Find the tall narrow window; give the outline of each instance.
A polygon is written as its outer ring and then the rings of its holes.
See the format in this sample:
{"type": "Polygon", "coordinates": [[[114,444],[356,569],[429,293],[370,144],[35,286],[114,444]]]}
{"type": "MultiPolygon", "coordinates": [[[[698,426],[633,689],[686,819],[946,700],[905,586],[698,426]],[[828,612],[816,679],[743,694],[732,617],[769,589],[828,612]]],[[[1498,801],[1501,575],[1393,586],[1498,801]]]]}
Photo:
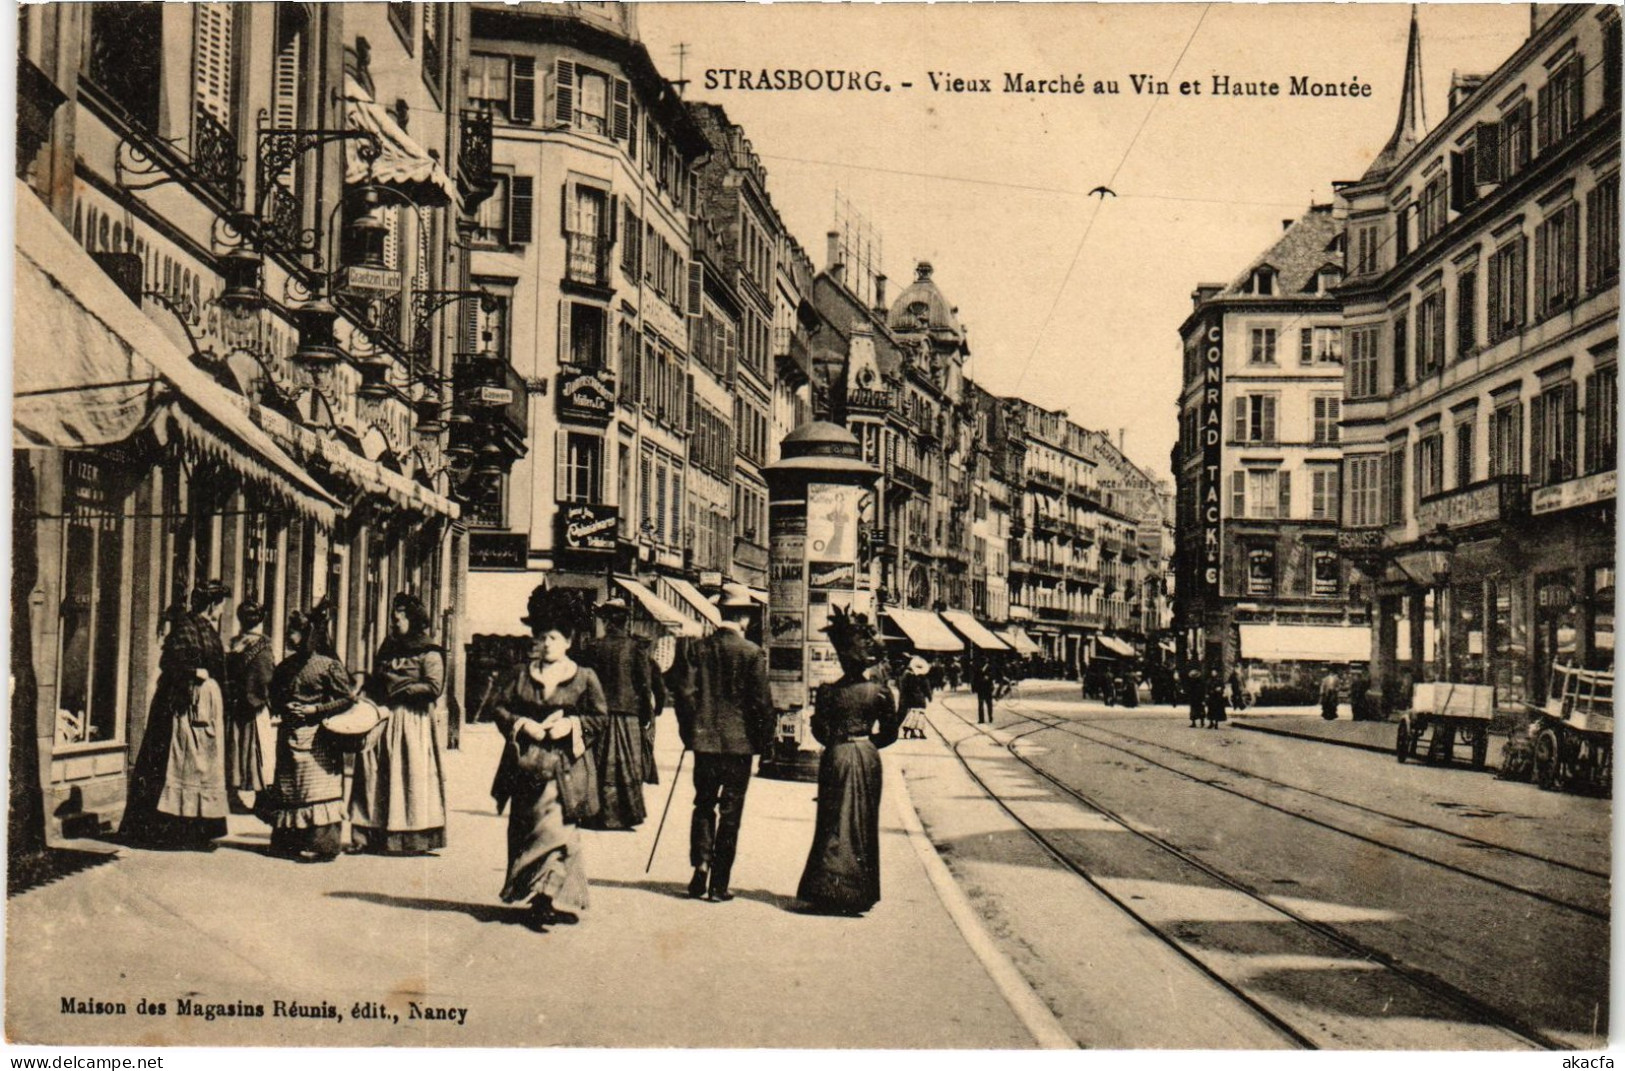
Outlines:
{"type": "Polygon", "coordinates": [[[1612,366],[1598,370],[1587,378],[1585,426],[1586,442],[1585,468],[1587,473],[1610,471],[1616,467],[1617,429],[1617,367],[1612,366]]]}
{"type": "Polygon", "coordinates": [[[1619,172],[1615,171],[1596,185],[1587,195],[1586,216],[1586,242],[1587,286],[1589,291],[1595,292],[1613,285],[1618,281],[1620,238],[1619,193],[1619,172]]]}
{"type": "Polygon", "coordinates": [[[1542,222],[1537,229],[1535,241],[1535,310],[1538,317],[1544,318],[1561,311],[1573,303],[1578,295],[1578,204],[1570,203],[1542,222]]]}
{"type": "Polygon", "coordinates": [[[1531,403],[1531,483],[1536,486],[1565,481],[1577,475],[1577,409],[1576,384],[1569,382],[1557,385],[1545,391],[1531,403]]]}
{"type": "Polygon", "coordinates": [[[1476,298],[1477,270],[1462,271],[1457,277],[1456,328],[1456,360],[1461,360],[1473,354],[1477,346],[1476,323],[1476,298]]]}
{"type": "Polygon", "coordinates": [[[1392,336],[1393,340],[1392,361],[1393,386],[1397,390],[1409,384],[1408,313],[1400,312],[1393,321],[1392,336]]]}
{"type": "Polygon", "coordinates": [[[1489,442],[1490,464],[1489,476],[1523,475],[1524,470],[1523,433],[1523,408],[1521,402],[1515,400],[1498,406],[1491,415],[1489,442]]]}
{"type": "Polygon", "coordinates": [[[1337,467],[1325,466],[1318,466],[1310,469],[1311,491],[1311,520],[1336,521],[1339,515],[1339,473],[1337,467]]]}
{"type": "Polygon", "coordinates": [[[1475,463],[1475,421],[1468,419],[1457,423],[1455,430],[1455,487],[1464,487],[1474,482],[1475,463]]]}
{"type": "Polygon", "coordinates": [[[1339,428],[1341,399],[1339,395],[1316,395],[1313,399],[1313,418],[1312,441],[1317,444],[1331,444],[1339,441],[1339,428]]]}
{"type": "Polygon", "coordinates": [[[1373,326],[1348,329],[1348,352],[1347,392],[1350,399],[1361,399],[1375,396],[1378,392],[1378,349],[1379,329],[1373,326]]]}
{"type": "Polygon", "coordinates": [[[1443,489],[1444,462],[1442,432],[1436,431],[1418,439],[1416,453],[1417,479],[1416,493],[1418,501],[1440,493],[1443,489]]]}

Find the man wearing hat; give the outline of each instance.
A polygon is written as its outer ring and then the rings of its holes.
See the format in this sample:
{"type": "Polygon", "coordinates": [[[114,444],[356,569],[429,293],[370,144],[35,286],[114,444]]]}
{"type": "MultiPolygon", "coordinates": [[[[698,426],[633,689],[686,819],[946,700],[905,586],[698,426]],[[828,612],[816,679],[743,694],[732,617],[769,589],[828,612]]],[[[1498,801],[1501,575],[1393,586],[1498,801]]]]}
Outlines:
{"type": "Polygon", "coordinates": [[[595,611],[606,627],[604,637],[584,643],[576,661],[594,670],[602,685],[610,717],[608,730],[597,738],[592,749],[601,799],[597,816],[583,823],[591,828],[632,831],[647,818],[642,788],[646,780],[644,734],[656,715],[656,685],[660,674],[652,660],[648,643],[628,633],[630,610],[624,599],[610,598],[595,611]]]}
{"type": "Polygon", "coordinates": [[[765,651],[745,639],[744,631],[756,608],[746,592],[726,594],[718,606],[724,622],[711,636],[685,645],[669,673],[668,683],[684,746],[695,753],[694,775],[695,799],[691,826],[690,863],[695,869],[687,890],[690,896],[720,902],[733,899],[729,887],[746,793],[752,771],[752,757],[764,751],[771,740],[774,724],[765,651]]]}

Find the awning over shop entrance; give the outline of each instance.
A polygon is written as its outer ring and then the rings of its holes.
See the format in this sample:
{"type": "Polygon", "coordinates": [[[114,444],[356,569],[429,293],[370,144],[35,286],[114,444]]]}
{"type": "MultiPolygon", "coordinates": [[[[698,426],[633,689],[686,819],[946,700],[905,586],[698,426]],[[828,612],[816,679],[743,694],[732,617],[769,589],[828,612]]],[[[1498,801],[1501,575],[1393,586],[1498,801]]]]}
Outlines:
{"type": "Polygon", "coordinates": [[[387,109],[375,102],[371,94],[352,76],[345,77],[347,119],[351,128],[371,133],[378,138],[381,150],[377,158],[368,162],[360,151],[365,142],[359,139],[345,142],[346,158],[345,182],[352,185],[378,184],[395,187],[422,207],[433,207],[455,204],[458,200],[456,187],[441,165],[402,129],[387,109]]]}
{"type": "Polygon", "coordinates": [[[660,576],[659,581],[660,585],[667,590],[663,593],[670,595],[672,604],[680,610],[686,606],[703,625],[713,628],[721,625],[722,619],[720,612],[715,605],[687,580],[676,577],[660,576]]]}
{"type": "Polygon", "coordinates": [[[1370,630],[1367,626],[1249,624],[1244,622],[1240,627],[1241,654],[1243,658],[1267,661],[1367,662],[1370,658],[1370,630]]]}
{"type": "Polygon", "coordinates": [[[1041,654],[1042,650],[1027,634],[1020,626],[1009,626],[996,634],[1013,648],[1018,655],[1027,656],[1041,654]]]}
{"type": "Polygon", "coordinates": [[[121,442],[143,428],[168,404],[176,431],[195,448],[273,492],[322,525],[332,526],[338,503],[250,419],[245,402],[198,370],[77,243],[26,185],[17,184],[16,218],[13,448],[83,449],[121,442]]]}
{"type": "Polygon", "coordinates": [[[915,649],[924,652],[956,653],[964,650],[965,645],[942,621],[936,614],[925,611],[894,608],[886,610],[885,614],[908,639],[915,649]]]}
{"type": "Polygon", "coordinates": [[[1137,657],[1137,653],[1132,645],[1113,637],[1106,635],[1098,635],[1096,639],[1098,647],[1113,656],[1123,658],[1132,658],[1137,657]]]}
{"type": "Polygon", "coordinates": [[[996,636],[969,613],[961,610],[946,610],[941,615],[955,631],[976,647],[986,651],[1010,651],[1011,646],[996,636]]]}
{"type": "Polygon", "coordinates": [[[690,619],[638,581],[616,576],[616,584],[633,596],[648,615],[661,625],[680,635],[687,636],[701,636],[703,631],[698,623],[690,619]]]}
{"type": "Polygon", "coordinates": [[[540,572],[500,572],[472,571],[467,574],[465,631],[467,636],[529,636],[532,630],[520,621],[526,614],[529,596],[536,587],[544,583],[547,574],[540,572]]]}

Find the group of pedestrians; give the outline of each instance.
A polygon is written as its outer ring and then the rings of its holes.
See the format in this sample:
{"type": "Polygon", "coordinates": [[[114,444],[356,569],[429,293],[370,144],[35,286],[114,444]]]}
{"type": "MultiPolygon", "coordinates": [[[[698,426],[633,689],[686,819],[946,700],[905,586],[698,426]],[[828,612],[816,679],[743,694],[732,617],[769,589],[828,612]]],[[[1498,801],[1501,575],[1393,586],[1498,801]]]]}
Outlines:
{"type": "Polygon", "coordinates": [[[351,677],[334,649],[332,610],[327,603],[290,615],[283,629],[288,655],[278,664],[264,630],[265,610],[252,600],[237,607],[238,633],[227,652],[218,629],[230,591],[217,581],[208,581],[164,615],[160,674],[132,777],[120,834],[132,844],[155,849],[213,851],[231,812],[256,814],[271,827],[271,854],[311,862],[331,861],[341,853],[343,822],[351,822],[351,850],[397,855],[424,854],[445,846],[445,802],[441,742],[432,712],[445,688],[444,650],[430,640],[428,613],[419,598],[402,592],[391,603],[391,633],[376,653],[370,674],[351,677]],[[358,707],[377,711],[367,734],[348,738],[324,727],[324,721],[358,707]],[[345,754],[358,748],[349,796],[344,785],[345,754]]]}

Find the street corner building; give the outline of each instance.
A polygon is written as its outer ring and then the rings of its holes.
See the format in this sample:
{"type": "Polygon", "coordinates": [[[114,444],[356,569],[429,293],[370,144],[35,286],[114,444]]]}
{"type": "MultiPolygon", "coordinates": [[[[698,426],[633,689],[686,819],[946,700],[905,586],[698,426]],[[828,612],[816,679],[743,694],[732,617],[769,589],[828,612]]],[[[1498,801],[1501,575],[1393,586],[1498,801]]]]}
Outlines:
{"type": "Polygon", "coordinates": [[[1544,705],[1563,669],[1612,672],[1614,662],[1620,126],[1620,25],[1616,9],[1568,5],[1534,10],[1528,38],[1488,74],[1451,73],[1448,112],[1430,125],[1423,111],[1421,40],[1413,14],[1398,116],[1390,139],[1359,179],[1334,184],[1329,202],[1314,205],[1229,284],[1199,284],[1180,333],[1185,353],[1179,436],[1172,457],[1178,484],[1177,624],[1193,658],[1245,669],[1254,683],[1302,688],[1327,668],[1367,670],[1382,710],[1409,709],[1416,686],[1433,682],[1494,687],[1497,709],[1544,705]]]}

